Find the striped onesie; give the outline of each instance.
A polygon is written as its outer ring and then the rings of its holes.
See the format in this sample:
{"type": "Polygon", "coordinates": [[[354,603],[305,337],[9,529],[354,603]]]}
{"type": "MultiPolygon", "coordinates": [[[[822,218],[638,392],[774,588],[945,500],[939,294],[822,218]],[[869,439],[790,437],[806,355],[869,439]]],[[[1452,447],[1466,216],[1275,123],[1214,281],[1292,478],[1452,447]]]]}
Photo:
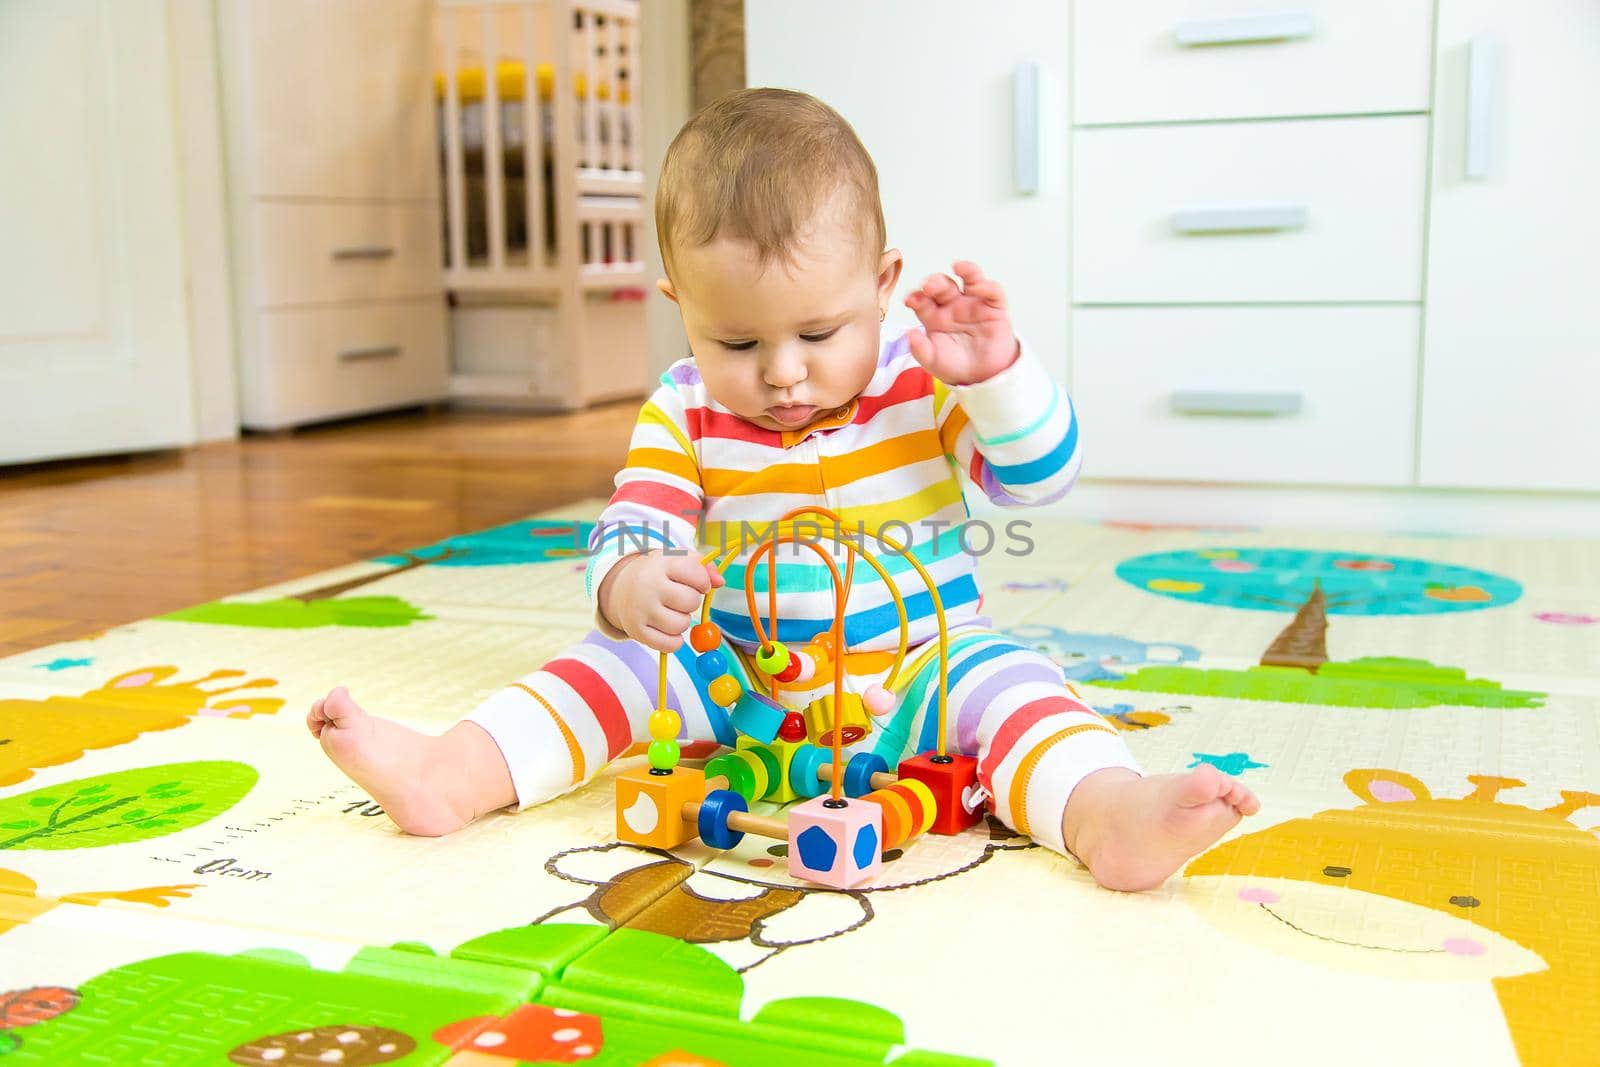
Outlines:
{"type": "MultiPolygon", "coordinates": [[[[859,397],[800,431],[765,430],[737,416],[710,397],[691,357],[671,365],[640,413],[616,489],[591,538],[587,581],[591,600],[617,561],[650,545],[694,554],[737,549],[725,586],[712,593],[711,619],[721,630],[731,672],[753,690],[755,636],[746,605],[746,560],[782,514],[810,504],[838,515],[840,535],[875,555],[906,603],[909,652],[893,686],[894,708],[848,751],[875,751],[891,764],[936,746],[938,687],[938,625],[924,580],[887,542],[906,543],[932,579],[946,614],[949,640],[947,746],[979,761],[979,780],[997,817],[1013,828],[1062,853],[1061,818],[1072,789],[1086,774],[1108,767],[1139,768],[1115,731],[1077,696],[1058,666],[1038,651],[997,633],[981,611],[976,560],[988,551],[1017,551],[1020,543],[983,523],[968,527],[961,473],[1003,507],[1048,503],[1067,493],[1081,465],[1077,425],[1070,399],[1025,344],[1015,364],[981,384],[947,387],[913,358],[902,329],[885,329],[875,373],[859,397]]],[[[468,718],[493,736],[508,763],[521,810],[580,785],[641,738],[657,699],[659,653],[630,640],[600,615],[596,602],[595,628],[584,641],[490,698],[468,718]]],[[[886,678],[899,638],[899,619],[888,585],[873,568],[856,562],[844,622],[846,687],[857,694],[886,678]]],[[[789,544],[777,549],[777,639],[797,648],[831,626],[835,604],[829,569],[813,550],[789,544]]],[[[711,701],[687,641],[668,661],[669,705],[682,716],[684,738],[735,744],[726,710],[711,701]]],[[[849,554],[816,530],[835,527],[801,517],[785,525],[827,551],[843,575],[849,554]]],[[[831,670],[823,681],[782,687],[779,702],[796,709],[832,691],[831,670]]],[[[771,570],[762,562],[752,579],[759,608],[767,611],[771,570]]]]}

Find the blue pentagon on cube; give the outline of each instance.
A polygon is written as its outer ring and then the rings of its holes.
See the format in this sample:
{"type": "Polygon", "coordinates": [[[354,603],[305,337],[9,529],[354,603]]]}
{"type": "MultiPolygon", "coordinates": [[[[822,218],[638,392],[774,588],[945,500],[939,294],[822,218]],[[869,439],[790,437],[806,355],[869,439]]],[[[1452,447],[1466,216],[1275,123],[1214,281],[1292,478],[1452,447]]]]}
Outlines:
{"type": "Polygon", "coordinates": [[[855,888],[873,879],[882,869],[882,808],[877,804],[859,799],[849,799],[841,809],[827,807],[828,796],[824,795],[791,807],[786,814],[789,835],[788,868],[792,876],[839,889],[855,888]]]}

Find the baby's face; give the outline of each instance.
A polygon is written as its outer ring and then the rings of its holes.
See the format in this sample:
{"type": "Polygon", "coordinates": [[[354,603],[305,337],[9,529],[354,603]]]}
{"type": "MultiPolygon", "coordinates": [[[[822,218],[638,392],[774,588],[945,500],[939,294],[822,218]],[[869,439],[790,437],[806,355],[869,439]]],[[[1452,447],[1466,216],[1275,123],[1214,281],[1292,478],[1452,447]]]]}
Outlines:
{"type": "Polygon", "coordinates": [[[708,391],[718,402],[746,420],[769,430],[797,430],[829,415],[859,395],[873,376],[879,352],[880,318],[900,273],[900,254],[893,249],[869,261],[858,235],[823,211],[808,229],[789,261],[759,262],[753,243],[720,237],[705,245],[677,251],[674,282],[661,282],[662,291],[679,303],[689,343],[708,391]]]}

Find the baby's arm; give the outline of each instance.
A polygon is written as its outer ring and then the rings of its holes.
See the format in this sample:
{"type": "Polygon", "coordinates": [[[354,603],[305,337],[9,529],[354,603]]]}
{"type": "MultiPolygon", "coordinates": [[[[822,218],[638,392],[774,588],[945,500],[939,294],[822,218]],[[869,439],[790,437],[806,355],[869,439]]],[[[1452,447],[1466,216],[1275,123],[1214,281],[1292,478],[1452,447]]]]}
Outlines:
{"type": "Polygon", "coordinates": [[[615,640],[634,638],[667,652],[678,646],[680,629],[663,636],[648,633],[656,624],[675,625],[665,612],[678,612],[697,582],[688,572],[698,570],[708,591],[712,583],[697,561],[696,526],[703,500],[699,468],[689,438],[685,403],[669,372],[638,416],[625,465],[614,478],[616,488],[589,541],[591,558],[585,579],[598,631],[615,640]]]}
{"type": "Polygon", "coordinates": [[[1001,289],[972,263],[955,263],[963,288],[945,275],[934,275],[906,300],[925,327],[908,338],[913,356],[933,375],[936,419],[944,452],[998,505],[1013,506],[1044,504],[1060,498],[1072,487],[1081,466],[1081,449],[1075,412],[1064,387],[1047,373],[1035,354],[1014,335],[1001,289]]]}

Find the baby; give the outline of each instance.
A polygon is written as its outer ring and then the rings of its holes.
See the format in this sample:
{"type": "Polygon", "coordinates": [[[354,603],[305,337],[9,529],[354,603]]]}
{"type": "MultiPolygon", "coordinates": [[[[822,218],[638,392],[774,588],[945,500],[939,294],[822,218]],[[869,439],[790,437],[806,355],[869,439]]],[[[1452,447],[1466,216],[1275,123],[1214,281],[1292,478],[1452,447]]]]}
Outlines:
{"type": "MultiPolygon", "coordinates": [[[[905,300],[921,326],[906,332],[882,327],[903,261],[887,244],[874,164],[851,128],[833,109],[802,93],[758,88],[726,95],[693,117],[669,147],[657,191],[656,220],[667,277],[657,285],[679,307],[693,356],[672,364],[639,415],[627,459],[591,543],[588,583],[596,629],[581,643],[498,693],[440,737],[368,714],[340,687],[312,707],[307,724],[328,755],[410,834],[443,835],[500,808],[536,805],[579,786],[642,737],[657,698],[659,652],[669,652],[669,706],[681,716],[686,738],[735,743],[727,712],[711,699],[684,637],[709,593],[729,670],[755,689],[752,653],[760,642],[747,608],[745,563],[775,519],[807,504],[838,515],[843,534],[879,557],[889,580],[857,561],[844,620],[843,670],[851,693],[886,683],[901,630],[890,581],[910,615],[909,650],[876,728],[850,746],[897,761],[935,747],[939,716],[937,620],[925,584],[891,542],[906,543],[935,583],[949,623],[947,745],[976,758],[982,795],[1007,825],[1083,862],[1101,885],[1122,891],[1153,888],[1259,806],[1247,787],[1208,765],[1177,775],[1143,776],[1115,730],[1081,700],[1048,657],[995,631],[979,610],[976,559],[989,540],[967,529],[962,473],[1001,506],[1047,503],[1069,490],[1080,464],[1078,428],[1069,397],[1013,331],[1001,287],[970,262],[954,263],[957,279],[935,274],[905,300]],[[726,578],[701,560],[708,547],[739,552],[726,578]]],[[[775,582],[777,639],[796,649],[831,627],[835,601],[827,562],[811,549],[788,544],[751,577],[764,614],[775,582]]],[[[833,691],[831,665],[780,688],[780,701],[796,709],[833,691]]],[[[841,566],[845,551],[811,535],[841,566]]]]}

